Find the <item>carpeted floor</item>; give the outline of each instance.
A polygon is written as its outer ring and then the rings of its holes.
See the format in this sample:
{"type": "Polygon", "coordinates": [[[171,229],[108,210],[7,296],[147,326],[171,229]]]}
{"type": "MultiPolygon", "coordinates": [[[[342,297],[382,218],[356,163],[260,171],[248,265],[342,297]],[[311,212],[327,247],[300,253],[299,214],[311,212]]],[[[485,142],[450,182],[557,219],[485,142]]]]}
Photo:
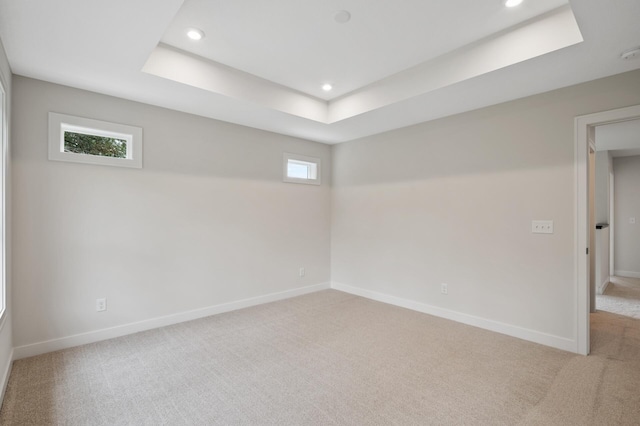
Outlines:
{"type": "Polygon", "coordinates": [[[328,289],[318,293],[44,355],[15,362],[0,415],[1,425],[466,425],[605,425],[612,424],[631,425],[640,423],[640,320],[600,312],[592,315],[592,356],[579,356],[464,325],[328,289]]]}
{"type": "Polygon", "coordinates": [[[640,279],[636,278],[617,277],[613,276],[603,295],[596,295],[596,309],[621,315],[640,319],[640,279]]]}

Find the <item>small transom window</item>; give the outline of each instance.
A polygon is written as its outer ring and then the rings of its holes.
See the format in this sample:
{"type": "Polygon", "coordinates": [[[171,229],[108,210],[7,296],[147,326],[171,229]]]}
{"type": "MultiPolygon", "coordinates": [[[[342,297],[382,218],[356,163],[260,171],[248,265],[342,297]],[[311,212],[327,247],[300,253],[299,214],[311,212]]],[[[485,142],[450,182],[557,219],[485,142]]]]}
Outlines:
{"type": "Polygon", "coordinates": [[[49,113],[49,159],[53,160],[141,168],[142,164],[142,128],[55,113],[49,113]]]}
{"type": "Polygon", "coordinates": [[[320,158],[309,157],[295,154],[284,153],[284,176],[283,180],[286,182],[295,183],[316,184],[320,184],[320,158]]]}

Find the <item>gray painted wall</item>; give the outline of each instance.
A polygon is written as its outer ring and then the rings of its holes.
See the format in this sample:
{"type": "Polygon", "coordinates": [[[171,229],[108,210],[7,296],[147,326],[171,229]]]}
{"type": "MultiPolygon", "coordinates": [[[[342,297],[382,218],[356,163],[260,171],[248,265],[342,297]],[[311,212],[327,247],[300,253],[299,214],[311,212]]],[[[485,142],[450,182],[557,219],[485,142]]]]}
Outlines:
{"type": "Polygon", "coordinates": [[[612,159],[609,151],[598,151],[596,154],[596,186],[595,191],[596,223],[609,223],[609,188],[610,184],[609,179],[612,166],[612,159]]]}
{"type": "Polygon", "coordinates": [[[575,221],[574,120],[575,116],[640,104],[640,72],[636,71],[542,94],[334,146],[333,153],[332,281],[366,291],[379,293],[419,303],[446,314],[453,312],[472,323],[482,322],[518,332],[552,344],[576,339],[575,221]],[[554,220],[555,232],[550,235],[531,234],[531,220],[554,220]],[[448,283],[448,296],[440,293],[440,283],[448,283]]]}
{"type": "Polygon", "coordinates": [[[632,72],[370,137],[332,147],[21,77],[14,77],[13,157],[14,177],[14,346],[27,345],[267,294],[331,281],[438,307],[443,312],[452,312],[553,338],[574,340],[576,295],[574,271],[574,116],[640,103],[640,72],[632,72]],[[51,111],[144,127],[144,169],[135,170],[47,161],[47,113],[51,111]],[[321,157],[325,172],[322,186],[284,184],[282,178],[282,151],[321,157]],[[531,235],[531,219],[554,219],[554,235],[531,235]],[[95,298],[108,297],[108,311],[96,313],[95,298]],[[449,295],[439,293],[442,282],[449,284],[449,295]],[[300,266],[306,267],[306,278],[297,277],[300,266]]]}
{"type": "Polygon", "coordinates": [[[618,157],[613,159],[614,181],[614,204],[615,226],[614,230],[615,236],[614,240],[615,248],[615,275],[640,278],[640,156],[632,156],[630,157],[618,157]],[[630,218],[635,218],[635,223],[630,223],[630,218]]]}
{"type": "MultiPolygon", "coordinates": [[[[610,182],[613,169],[613,160],[610,151],[596,151],[595,178],[595,223],[605,223],[612,225],[610,218],[610,182]]],[[[610,232],[612,227],[595,229],[594,262],[594,283],[596,294],[602,294],[608,284],[610,277],[610,232]]],[[[595,294],[592,300],[592,312],[595,307],[595,294]]]]}
{"type": "Polygon", "coordinates": [[[330,280],[330,174],[326,172],[321,186],[282,183],[283,151],[319,157],[327,171],[331,169],[330,146],[324,145],[17,76],[14,80],[13,132],[14,136],[14,280],[14,347],[22,346],[321,283],[330,280]],[[144,165],[142,170],[47,161],[47,116],[50,111],[143,127],[144,165]],[[106,312],[96,312],[95,304],[98,297],[108,298],[106,312]],[[299,278],[298,269],[305,266],[307,276],[299,278]]]}

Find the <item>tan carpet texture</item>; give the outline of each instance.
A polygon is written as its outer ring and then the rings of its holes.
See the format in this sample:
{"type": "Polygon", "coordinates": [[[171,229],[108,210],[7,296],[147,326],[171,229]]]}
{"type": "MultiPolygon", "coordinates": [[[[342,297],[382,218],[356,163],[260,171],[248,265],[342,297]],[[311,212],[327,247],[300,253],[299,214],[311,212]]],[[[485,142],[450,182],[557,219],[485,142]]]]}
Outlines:
{"type": "Polygon", "coordinates": [[[0,416],[1,425],[519,425],[636,425],[640,423],[640,320],[602,312],[593,315],[592,336],[593,356],[579,356],[442,319],[331,290],[321,292],[31,358],[15,361],[0,416]]]}

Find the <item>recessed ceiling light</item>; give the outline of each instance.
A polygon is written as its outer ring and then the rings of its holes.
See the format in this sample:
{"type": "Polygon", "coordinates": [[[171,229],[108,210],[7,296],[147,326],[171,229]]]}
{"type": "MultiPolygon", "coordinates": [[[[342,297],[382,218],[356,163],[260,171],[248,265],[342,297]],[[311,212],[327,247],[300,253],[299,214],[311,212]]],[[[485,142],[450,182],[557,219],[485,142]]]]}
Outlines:
{"type": "Polygon", "coordinates": [[[202,30],[195,28],[191,28],[187,29],[186,33],[189,38],[193,40],[200,40],[205,37],[204,36],[204,32],[202,30]]]}
{"type": "Polygon", "coordinates": [[[636,59],[640,58],[640,47],[637,47],[626,51],[621,54],[621,59],[627,60],[636,59]]]}
{"type": "Polygon", "coordinates": [[[335,22],[340,23],[345,23],[351,20],[351,14],[347,11],[346,10],[342,10],[337,12],[334,16],[334,18],[335,22]]]}
{"type": "Polygon", "coordinates": [[[327,83],[325,83],[322,87],[323,90],[329,92],[327,91],[331,91],[333,87],[332,86],[331,84],[327,83]]]}
{"type": "Polygon", "coordinates": [[[506,0],[504,3],[506,7],[513,7],[517,6],[521,4],[523,0],[506,0]]]}

